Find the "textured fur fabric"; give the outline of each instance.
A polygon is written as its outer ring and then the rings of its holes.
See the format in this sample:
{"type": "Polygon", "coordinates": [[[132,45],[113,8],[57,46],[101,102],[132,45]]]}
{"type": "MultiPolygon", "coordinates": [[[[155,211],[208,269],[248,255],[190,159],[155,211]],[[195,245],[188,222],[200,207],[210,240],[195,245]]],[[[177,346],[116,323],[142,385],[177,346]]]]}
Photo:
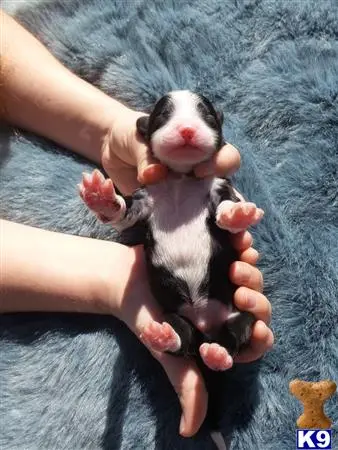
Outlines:
{"type": "MultiPolygon", "coordinates": [[[[288,450],[295,447],[295,423],[302,407],[288,392],[288,382],[295,377],[307,380],[337,379],[338,263],[338,5],[336,0],[211,0],[187,1],[58,0],[21,11],[19,17],[67,66],[111,95],[141,109],[147,108],[160,96],[169,90],[186,88],[202,92],[220,105],[225,114],[224,136],[241,150],[242,166],[236,178],[238,190],[265,210],[265,219],[254,231],[255,245],[262,255],[259,265],[265,276],[265,291],[273,305],[273,328],[276,339],[274,350],[259,363],[239,366],[225,374],[223,429],[235,450],[288,450]]],[[[124,325],[109,317],[34,314],[1,317],[0,398],[1,423],[0,446],[3,450],[72,449],[214,449],[212,442],[204,427],[193,440],[178,437],[179,409],[178,401],[162,369],[124,325]]],[[[115,237],[110,227],[98,224],[81,203],[75,188],[82,171],[91,168],[89,164],[46,141],[27,134],[3,129],[1,135],[0,213],[3,218],[63,232],[107,239],[115,237]]],[[[338,426],[336,398],[327,403],[326,412],[338,426]]]]}

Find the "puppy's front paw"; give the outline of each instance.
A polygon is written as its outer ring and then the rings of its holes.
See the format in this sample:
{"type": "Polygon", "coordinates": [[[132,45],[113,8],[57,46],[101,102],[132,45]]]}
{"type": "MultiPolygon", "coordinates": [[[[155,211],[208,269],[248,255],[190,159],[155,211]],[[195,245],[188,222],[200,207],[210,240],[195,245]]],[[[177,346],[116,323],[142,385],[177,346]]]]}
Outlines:
{"type": "Polygon", "coordinates": [[[172,327],[171,325],[166,322],[164,322],[161,324],[155,321],[151,321],[144,329],[140,337],[142,341],[152,349],[156,351],[165,352],[176,352],[180,349],[181,345],[181,341],[179,336],[172,327]]]}
{"type": "Polygon", "coordinates": [[[123,215],[125,211],[125,203],[122,197],[116,194],[112,180],[103,178],[105,177],[96,169],[95,169],[92,174],[83,173],[82,183],[78,185],[80,195],[83,200],[91,211],[93,211],[101,221],[105,223],[110,222],[117,222],[123,215]]]}
{"type": "Polygon", "coordinates": [[[237,233],[246,230],[249,226],[256,225],[262,218],[264,214],[264,211],[256,206],[254,203],[246,202],[245,201],[236,203],[229,200],[221,202],[217,209],[216,216],[216,222],[219,227],[223,229],[227,230],[232,233],[237,233]]]}
{"type": "Polygon", "coordinates": [[[211,369],[217,371],[223,371],[227,370],[231,368],[233,364],[233,360],[225,348],[216,343],[205,343],[200,346],[199,352],[200,350],[200,355],[204,363],[211,369]]]}

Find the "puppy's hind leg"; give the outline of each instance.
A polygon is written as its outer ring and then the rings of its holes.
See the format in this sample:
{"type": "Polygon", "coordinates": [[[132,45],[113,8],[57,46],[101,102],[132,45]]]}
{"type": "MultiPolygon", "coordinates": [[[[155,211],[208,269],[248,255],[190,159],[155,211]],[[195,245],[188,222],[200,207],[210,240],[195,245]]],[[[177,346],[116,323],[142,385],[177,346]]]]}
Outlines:
{"type": "Polygon", "coordinates": [[[231,368],[233,364],[233,360],[231,356],[228,352],[226,348],[222,346],[215,342],[213,343],[203,343],[200,347],[199,352],[200,350],[200,355],[205,365],[210,369],[216,371],[223,371],[227,370],[231,368]]]}
{"type": "Polygon", "coordinates": [[[252,326],[256,320],[252,313],[235,310],[229,316],[226,322],[222,327],[217,337],[217,342],[224,346],[232,357],[237,355],[240,350],[246,345],[248,344],[252,333],[252,326]]]}
{"type": "Polygon", "coordinates": [[[181,347],[181,339],[174,329],[169,323],[165,322],[160,323],[155,321],[153,321],[145,326],[140,336],[141,340],[151,349],[155,351],[175,353],[179,351],[181,347]]]}
{"type": "Polygon", "coordinates": [[[201,334],[192,324],[177,314],[172,313],[165,315],[166,322],[160,323],[154,321],[148,324],[143,330],[141,336],[140,336],[144,343],[154,350],[158,351],[167,352],[172,354],[185,356],[196,355],[201,341],[201,334]]]}

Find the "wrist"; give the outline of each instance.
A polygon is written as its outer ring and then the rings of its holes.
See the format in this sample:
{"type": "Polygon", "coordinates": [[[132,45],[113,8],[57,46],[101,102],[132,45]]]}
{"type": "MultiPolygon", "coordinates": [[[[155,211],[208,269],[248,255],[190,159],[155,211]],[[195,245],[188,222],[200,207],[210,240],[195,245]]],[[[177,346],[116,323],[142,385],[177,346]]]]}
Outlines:
{"type": "Polygon", "coordinates": [[[133,254],[131,249],[120,244],[52,232],[0,220],[0,233],[3,262],[0,290],[0,313],[36,311],[92,313],[101,314],[113,314],[119,310],[121,300],[131,269],[133,261],[133,254]]]}
{"type": "Polygon", "coordinates": [[[150,310],[155,311],[157,307],[153,302],[148,283],[148,277],[143,247],[139,245],[134,247],[128,247],[122,246],[121,252],[117,263],[112,261],[106,264],[105,281],[102,285],[101,296],[101,304],[106,311],[118,318],[122,321],[138,336],[146,317],[151,318],[150,310]],[[114,286],[112,286],[112,280],[114,280],[114,286]]]}
{"type": "Polygon", "coordinates": [[[105,252],[100,254],[100,266],[95,273],[91,284],[94,286],[95,298],[93,305],[97,313],[110,314],[115,316],[122,320],[121,313],[124,307],[123,300],[126,296],[132,282],[135,265],[137,260],[137,256],[134,248],[116,243],[106,243],[105,252]]]}

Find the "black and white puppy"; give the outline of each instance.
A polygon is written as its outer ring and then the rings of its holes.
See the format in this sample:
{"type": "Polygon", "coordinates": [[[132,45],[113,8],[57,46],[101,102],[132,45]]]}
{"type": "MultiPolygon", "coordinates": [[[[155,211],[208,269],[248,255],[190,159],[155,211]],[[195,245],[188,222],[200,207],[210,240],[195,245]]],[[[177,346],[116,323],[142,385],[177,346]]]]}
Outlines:
{"type": "MultiPolygon", "coordinates": [[[[137,130],[149,144],[154,156],[170,169],[168,177],[157,184],[140,188],[132,196],[124,198],[116,194],[111,180],[106,180],[97,170],[91,175],[84,175],[80,190],[81,197],[100,219],[121,231],[137,224],[142,224],[146,230],[144,244],[151,290],[155,298],[163,309],[166,319],[162,324],[154,322],[143,330],[142,338],[153,349],[196,358],[200,366],[204,365],[204,373],[208,387],[208,372],[228,369],[232,366],[234,357],[250,338],[254,318],[250,313],[238,311],[233,304],[234,287],[227,276],[230,264],[239,258],[231,244],[230,233],[239,232],[256,223],[262,218],[263,211],[251,203],[240,201],[228,179],[209,177],[200,180],[193,175],[194,166],[211,158],[224,144],[222,133],[222,116],[205,97],[189,91],[174,91],[161,98],[156,104],[150,116],[141,117],[137,122],[137,130]]],[[[221,447],[218,434],[214,432],[212,436],[217,446],[221,447]]],[[[219,426],[215,421],[211,425],[214,430],[219,426]]],[[[217,417],[212,410],[208,417],[217,417]]],[[[210,404],[215,407],[211,398],[210,404]]]]}

